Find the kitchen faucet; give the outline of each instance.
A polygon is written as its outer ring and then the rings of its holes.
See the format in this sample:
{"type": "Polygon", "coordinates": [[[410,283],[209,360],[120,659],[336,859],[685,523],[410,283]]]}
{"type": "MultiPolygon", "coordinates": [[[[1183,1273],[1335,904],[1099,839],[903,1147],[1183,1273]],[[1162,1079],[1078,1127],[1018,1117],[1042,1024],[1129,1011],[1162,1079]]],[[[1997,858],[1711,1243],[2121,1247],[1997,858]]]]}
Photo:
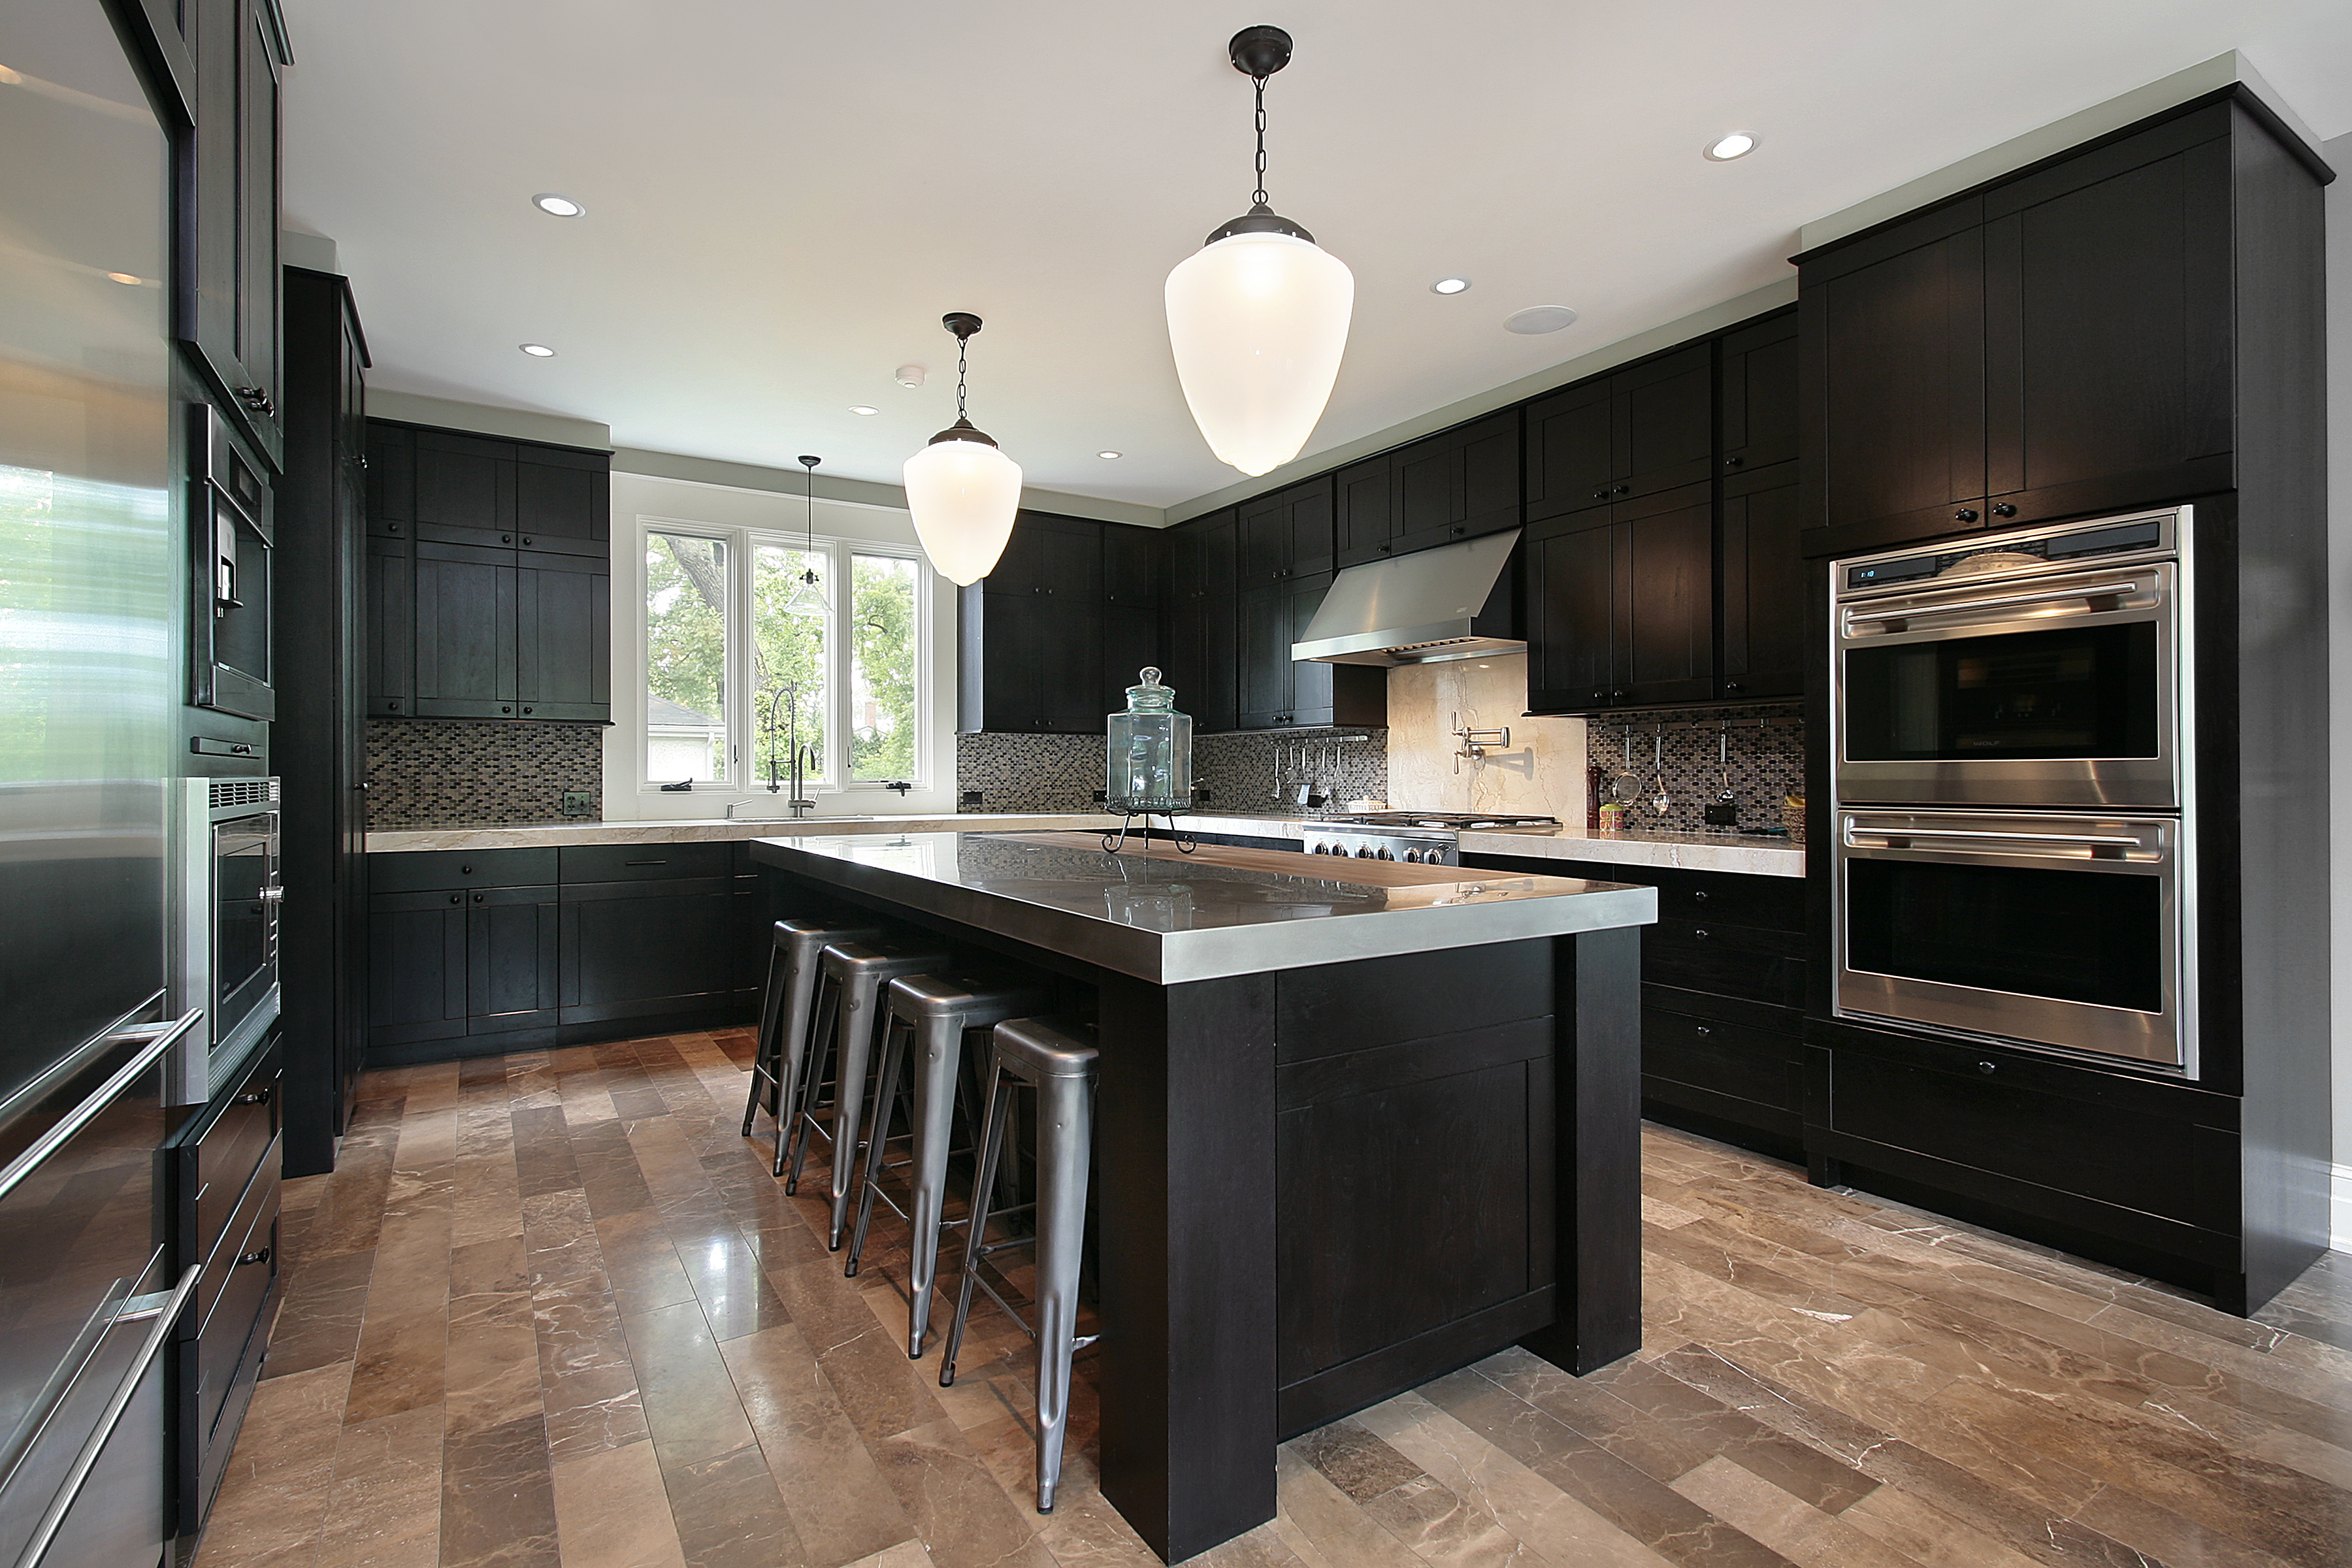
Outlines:
{"type": "MultiPolygon", "coordinates": [[[[772,795],[782,790],[775,742],[778,738],[777,708],[780,701],[786,704],[786,725],[790,731],[790,795],[785,804],[791,816],[798,820],[814,808],[816,802],[804,796],[805,779],[818,770],[814,747],[803,747],[799,742],[797,706],[799,682],[782,682],[772,689],[766,713],[769,745],[767,763],[769,777],[766,790],[772,795]]],[[[730,802],[724,816],[733,821],[737,808],[747,801],[730,802]]]]}

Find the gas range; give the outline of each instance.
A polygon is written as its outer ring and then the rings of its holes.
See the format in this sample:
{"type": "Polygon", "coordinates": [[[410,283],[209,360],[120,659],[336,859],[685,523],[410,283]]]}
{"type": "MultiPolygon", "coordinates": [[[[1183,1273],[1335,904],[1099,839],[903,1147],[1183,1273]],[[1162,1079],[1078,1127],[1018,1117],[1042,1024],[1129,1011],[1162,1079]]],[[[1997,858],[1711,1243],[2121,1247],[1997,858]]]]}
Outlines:
{"type": "Polygon", "coordinates": [[[1458,834],[1469,830],[1530,831],[1558,828],[1558,819],[1549,816],[1485,814],[1384,812],[1325,818],[1304,825],[1305,847],[1308,853],[1453,867],[1459,864],[1458,834]]]}

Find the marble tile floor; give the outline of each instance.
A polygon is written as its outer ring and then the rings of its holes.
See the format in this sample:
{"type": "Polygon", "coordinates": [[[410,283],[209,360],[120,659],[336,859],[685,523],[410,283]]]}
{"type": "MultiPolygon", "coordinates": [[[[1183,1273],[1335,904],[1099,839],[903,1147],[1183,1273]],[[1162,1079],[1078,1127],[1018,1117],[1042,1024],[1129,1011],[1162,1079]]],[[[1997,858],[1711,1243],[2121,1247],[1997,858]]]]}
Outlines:
{"type": "MultiPolygon", "coordinates": [[[[1094,1488],[1084,1381],[1060,1509],[1033,1512],[1025,1342],[1003,1318],[977,1316],[955,1390],[902,1353],[904,1255],[878,1246],[856,1282],[824,1252],[815,1202],[786,1198],[737,1131],[750,1036],[734,1030],[372,1073],[338,1172],[289,1184],[284,1238],[291,1273],[273,1345],[196,1568],[1110,1568],[1155,1561],[1094,1488]]],[[[2352,1257],[2330,1254],[2256,1323],[2228,1318],[2171,1290],[1854,1194],[1812,1190],[1790,1168],[1655,1127],[1644,1135],[1646,1339],[1640,1353],[1582,1381],[1509,1351],[1284,1446],[1277,1520],[1195,1561],[1223,1568],[2321,1568],[2352,1563],[2352,1257]]]]}

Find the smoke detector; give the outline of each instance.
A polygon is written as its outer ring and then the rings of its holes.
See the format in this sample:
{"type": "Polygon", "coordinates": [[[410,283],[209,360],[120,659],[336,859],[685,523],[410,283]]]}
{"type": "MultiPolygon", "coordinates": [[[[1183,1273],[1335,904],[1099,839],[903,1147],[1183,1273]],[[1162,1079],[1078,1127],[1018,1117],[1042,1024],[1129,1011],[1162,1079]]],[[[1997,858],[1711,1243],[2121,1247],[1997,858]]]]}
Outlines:
{"type": "Polygon", "coordinates": [[[902,386],[913,388],[924,385],[927,373],[923,365],[908,363],[900,366],[894,372],[894,379],[902,386]]]}

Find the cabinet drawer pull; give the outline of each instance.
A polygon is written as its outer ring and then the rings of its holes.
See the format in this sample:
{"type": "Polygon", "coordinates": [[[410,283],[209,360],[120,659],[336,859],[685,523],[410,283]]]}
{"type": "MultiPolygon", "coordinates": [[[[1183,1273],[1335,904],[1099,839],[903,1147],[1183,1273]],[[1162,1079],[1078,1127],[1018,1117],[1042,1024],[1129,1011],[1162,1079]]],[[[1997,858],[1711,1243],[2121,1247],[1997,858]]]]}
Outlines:
{"type": "Polygon", "coordinates": [[[234,1102],[240,1105],[253,1106],[265,1105],[271,1101],[272,1090],[267,1088],[241,1095],[234,1102]]]}
{"type": "Polygon", "coordinates": [[[624,865],[632,867],[646,866],[659,866],[667,864],[667,859],[646,859],[645,860],[633,860],[625,861],[624,865]]]}
{"type": "Polygon", "coordinates": [[[268,1246],[251,1252],[239,1256],[236,1260],[236,1266],[241,1267],[250,1265],[267,1263],[271,1258],[272,1249],[268,1246]]]}
{"type": "Polygon", "coordinates": [[[460,870],[460,875],[469,875],[473,874],[475,868],[470,864],[461,864],[460,870]]]}

